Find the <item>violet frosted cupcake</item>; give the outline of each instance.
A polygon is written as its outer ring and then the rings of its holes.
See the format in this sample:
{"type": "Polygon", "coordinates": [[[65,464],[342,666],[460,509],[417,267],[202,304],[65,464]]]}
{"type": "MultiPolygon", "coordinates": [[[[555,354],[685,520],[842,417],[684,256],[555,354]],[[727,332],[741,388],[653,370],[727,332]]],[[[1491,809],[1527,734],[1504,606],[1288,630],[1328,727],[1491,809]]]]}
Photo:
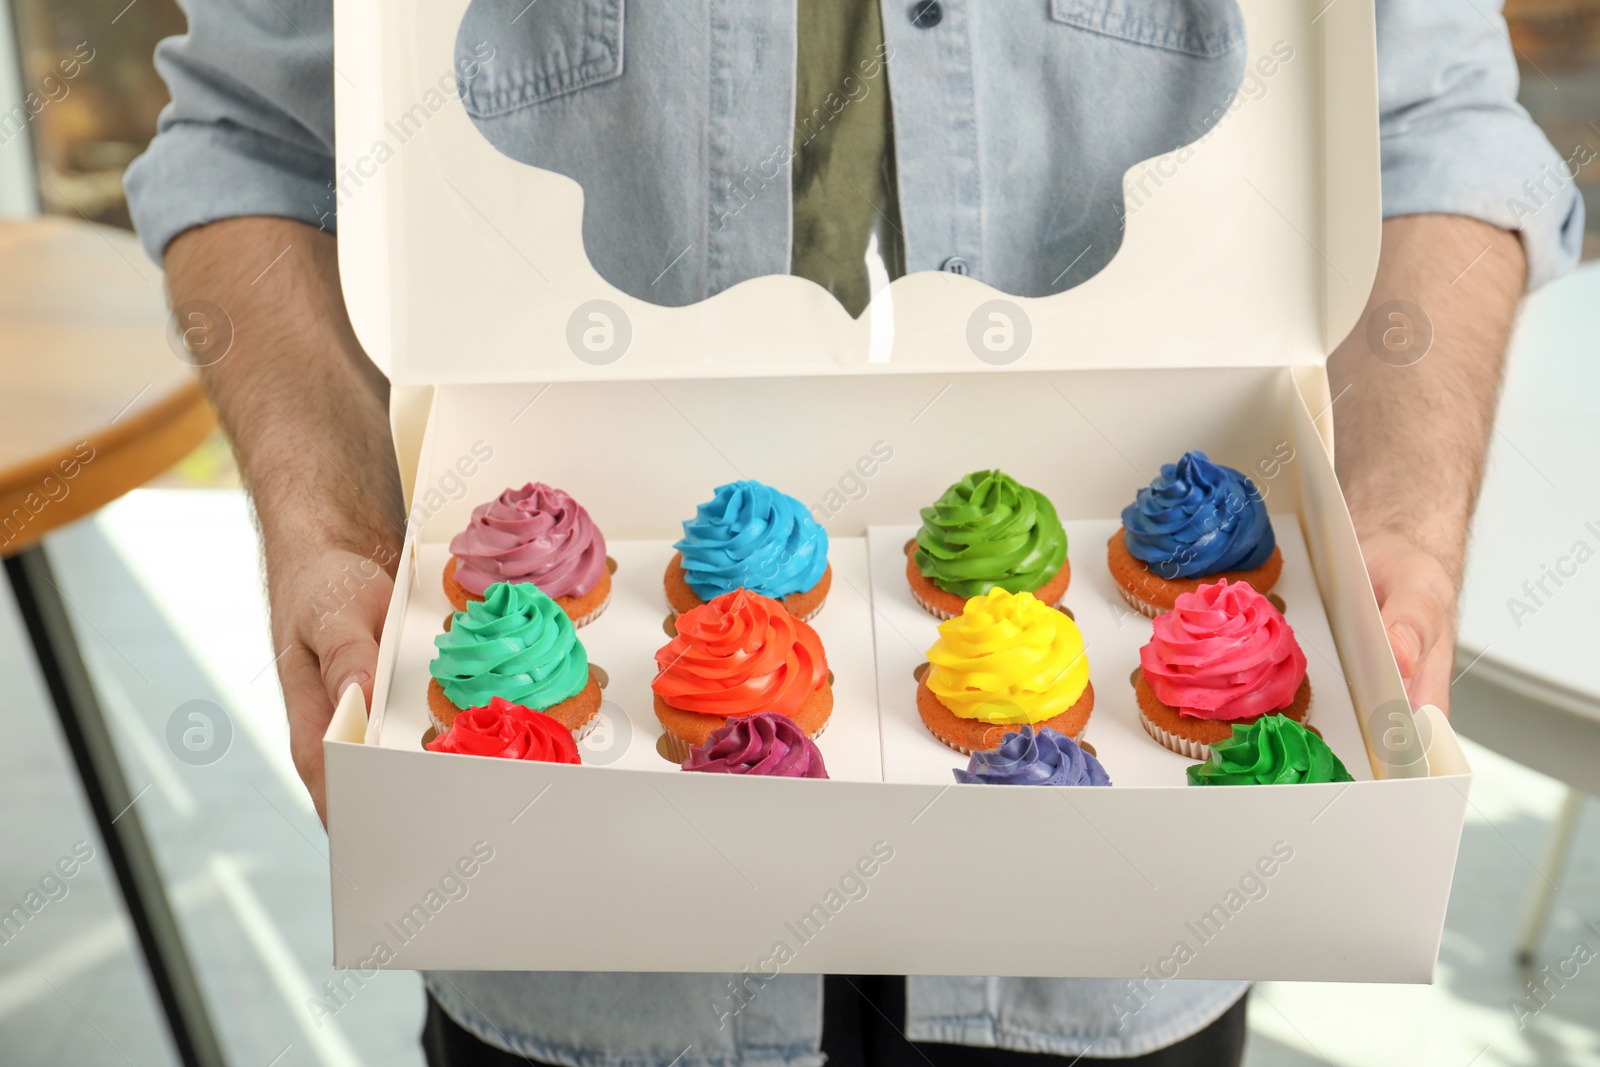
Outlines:
{"type": "Polygon", "coordinates": [[[723,726],[712,732],[705,744],[692,746],[690,756],[682,765],[683,770],[700,772],[825,779],[828,775],[819,749],[798,725],[786,716],[767,711],[730,720],[723,726]]]}
{"type": "Polygon", "coordinates": [[[1031,725],[1024,725],[1017,731],[1008,733],[997,748],[973,753],[966,769],[957,768],[952,771],[957,782],[967,784],[1073,786],[1110,786],[1111,780],[1098,759],[1069,737],[1050,727],[1043,727],[1035,731],[1031,725]]]}
{"type": "Polygon", "coordinates": [[[604,537],[586,510],[564,491],[542,483],[529,483],[518,489],[508,488],[495,499],[474,509],[470,523],[450,544],[451,557],[443,572],[444,590],[457,611],[464,611],[470,601],[482,601],[488,586],[500,582],[533,584],[555,601],[576,626],[586,625],[606,609],[612,588],[604,537]]]}

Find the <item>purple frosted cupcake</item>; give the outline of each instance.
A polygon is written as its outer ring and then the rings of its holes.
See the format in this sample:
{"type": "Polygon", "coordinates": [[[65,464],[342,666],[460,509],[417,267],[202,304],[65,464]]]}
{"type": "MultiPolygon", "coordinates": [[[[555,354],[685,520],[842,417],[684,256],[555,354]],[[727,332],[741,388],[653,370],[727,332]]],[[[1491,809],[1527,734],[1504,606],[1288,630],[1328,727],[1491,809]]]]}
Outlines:
{"type": "Polygon", "coordinates": [[[685,771],[824,779],[828,777],[820,751],[811,739],[787,716],[769,712],[761,712],[729,719],[727,724],[713,731],[705,744],[692,747],[690,758],[681,765],[685,771]]]}
{"type": "Polygon", "coordinates": [[[957,782],[968,784],[1075,786],[1108,786],[1112,784],[1100,762],[1067,736],[1049,727],[1044,727],[1035,732],[1031,725],[1023,725],[1019,731],[1007,733],[997,749],[973,752],[967,769],[955,768],[953,773],[957,782]]]}

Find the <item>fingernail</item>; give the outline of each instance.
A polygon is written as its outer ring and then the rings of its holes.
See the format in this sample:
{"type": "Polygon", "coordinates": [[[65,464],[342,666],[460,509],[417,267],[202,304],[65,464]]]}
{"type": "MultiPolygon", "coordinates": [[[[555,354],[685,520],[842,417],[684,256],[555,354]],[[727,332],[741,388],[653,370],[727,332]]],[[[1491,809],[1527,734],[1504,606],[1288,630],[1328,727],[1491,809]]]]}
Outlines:
{"type": "MultiPolygon", "coordinates": [[[[369,678],[368,673],[359,671],[346,676],[335,688],[335,701],[342,699],[343,695],[352,684],[362,689],[369,678]]],[[[363,691],[363,704],[365,701],[365,696],[363,691]]]]}

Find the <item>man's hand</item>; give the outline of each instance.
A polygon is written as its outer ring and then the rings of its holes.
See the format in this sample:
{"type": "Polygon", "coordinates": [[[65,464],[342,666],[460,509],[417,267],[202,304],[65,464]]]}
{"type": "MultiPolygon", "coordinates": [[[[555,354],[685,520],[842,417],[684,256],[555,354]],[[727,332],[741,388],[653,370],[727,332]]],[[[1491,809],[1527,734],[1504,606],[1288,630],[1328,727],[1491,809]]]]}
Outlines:
{"type": "Polygon", "coordinates": [[[284,651],[277,666],[288,716],[292,759],[321,817],[326,823],[324,767],[322,741],[338,699],[349,685],[359,685],[367,708],[371,707],[378,640],[393,588],[387,548],[381,545],[369,556],[334,547],[294,554],[268,569],[272,576],[269,596],[274,647],[284,651]]]}
{"type": "Polygon", "coordinates": [[[1448,711],[1456,628],[1455,619],[1458,581],[1431,550],[1418,546],[1402,533],[1390,532],[1365,536],[1360,543],[1394,653],[1412,705],[1432,704],[1448,711]]]}
{"type": "Polygon", "coordinates": [[[1378,275],[1361,321],[1330,359],[1337,466],[1393,650],[1413,705],[1434,704],[1447,712],[1455,641],[1457,597],[1465,558],[1467,533],[1478,491],[1509,331],[1527,274],[1525,256],[1515,234],[1460,216],[1426,215],[1386,220],[1378,275]],[[1421,309],[1421,315],[1397,305],[1400,300],[1421,309]]]}
{"type": "Polygon", "coordinates": [[[231,325],[231,343],[218,359],[222,336],[197,336],[210,363],[201,375],[232,444],[252,500],[263,544],[278,670],[288,712],[293,758],[320,817],[326,821],[321,740],[343,687],[358,682],[370,708],[377,644],[404,533],[403,501],[387,416],[388,383],[359,347],[344,308],[332,236],[308,226],[279,219],[244,217],[187,230],[168,246],[166,257],[167,282],[180,322],[231,325]]]}

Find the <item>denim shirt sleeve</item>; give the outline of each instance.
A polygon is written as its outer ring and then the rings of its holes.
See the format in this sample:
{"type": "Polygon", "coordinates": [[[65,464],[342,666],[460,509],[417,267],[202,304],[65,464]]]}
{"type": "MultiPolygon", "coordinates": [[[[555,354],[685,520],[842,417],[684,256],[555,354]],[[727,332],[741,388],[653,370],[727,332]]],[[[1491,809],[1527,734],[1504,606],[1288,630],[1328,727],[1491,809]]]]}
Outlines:
{"type": "Polygon", "coordinates": [[[333,229],[334,137],[332,0],[180,0],[188,19],[188,33],[162,41],[154,60],[173,98],[160,115],[157,138],[129,168],[124,182],[133,220],[147,253],[159,263],[169,242],[186,229],[225,218],[252,215],[283,217],[333,229]]]}
{"type": "MultiPolygon", "coordinates": [[[[1424,213],[1449,213],[1472,217],[1520,233],[1528,261],[1528,285],[1531,290],[1571,269],[1579,259],[1585,212],[1567,163],[1517,101],[1518,71],[1498,0],[1376,0],[1383,208],[1385,217],[1424,213]]],[[[1585,145],[1572,149],[1570,171],[1594,158],[1585,145]]]]}

